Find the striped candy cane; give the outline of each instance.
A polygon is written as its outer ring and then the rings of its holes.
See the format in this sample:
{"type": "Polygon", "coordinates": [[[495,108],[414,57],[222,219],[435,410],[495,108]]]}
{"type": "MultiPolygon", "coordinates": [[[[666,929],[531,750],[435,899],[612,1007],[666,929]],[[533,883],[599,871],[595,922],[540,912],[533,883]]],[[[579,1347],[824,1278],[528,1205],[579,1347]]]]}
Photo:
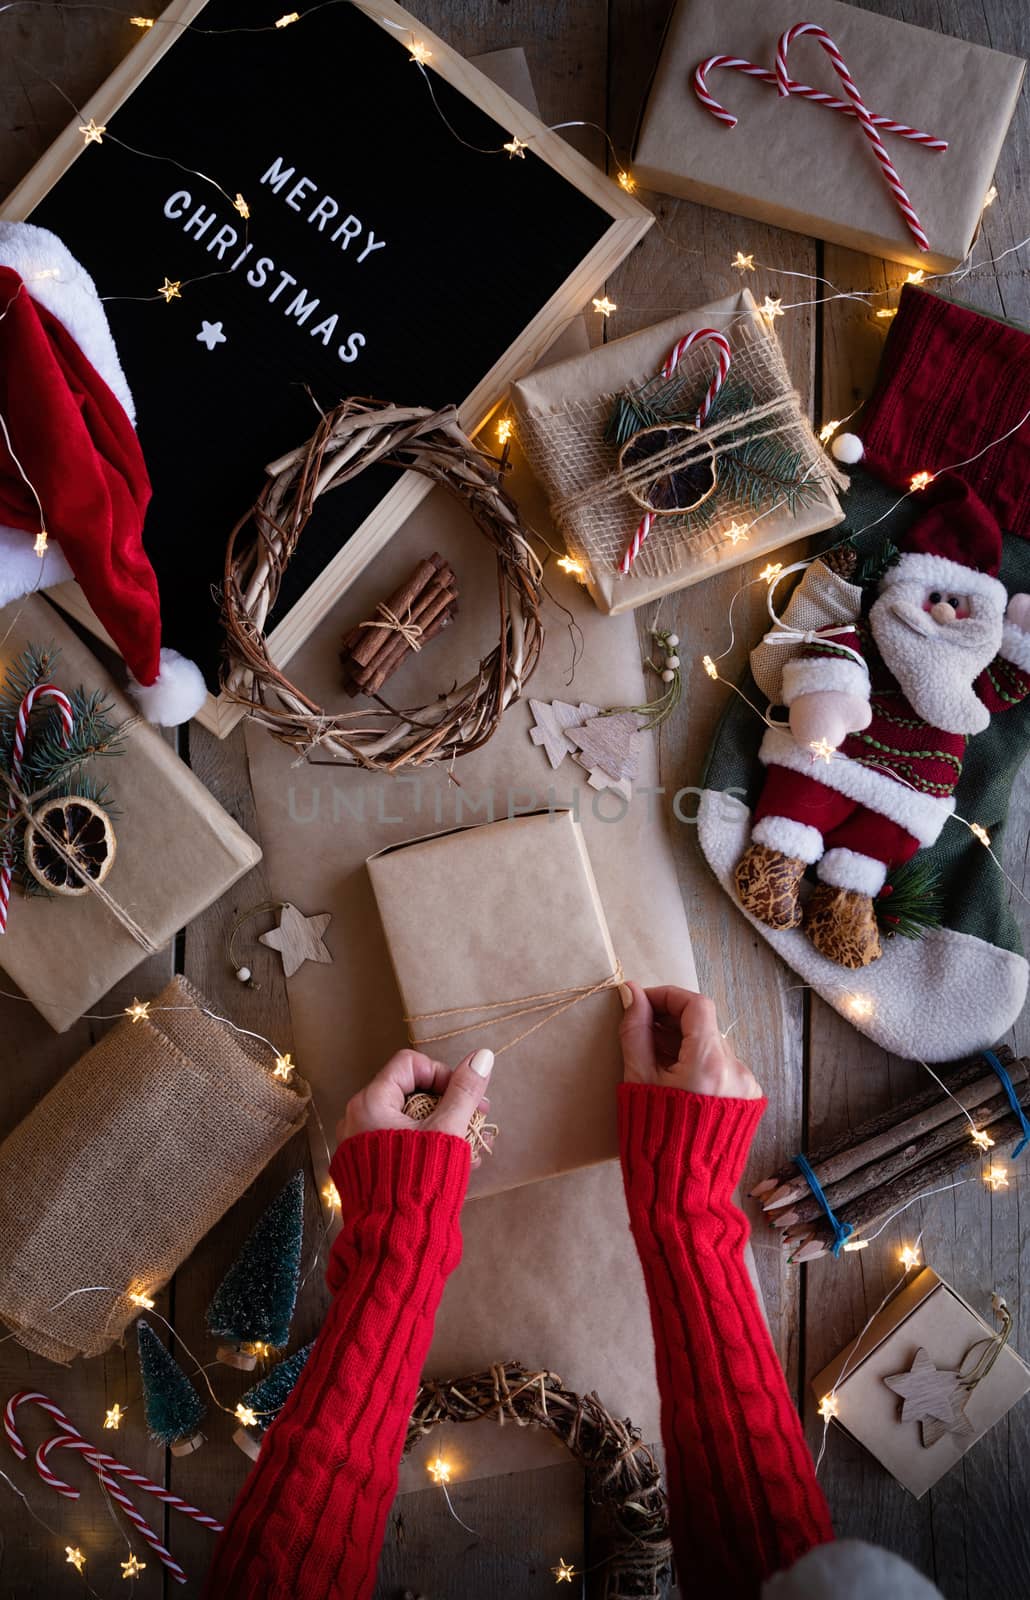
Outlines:
{"type": "MultiPolygon", "coordinates": [[[[710,71],[719,68],[734,70],[777,88],[779,81],[775,71],[735,56],[714,55],[701,62],[695,70],[693,82],[697,98],[713,116],[730,128],[737,126],[738,118],[711,94],[707,81],[710,71]]],[[[922,145],[935,153],[948,150],[948,142],[911,126],[875,113],[868,113],[870,121],[882,133],[891,134],[922,145]]],[[[828,109],[853,117],[858,116],[855,107],[849,100],[843,100],[809,86],[789,80],[789,94],[808,99],[828,109]]]]}
{"type": "Polygon", "coordinates": [[[812,35],[829,57],[879,164],[884,178],[895,198],[897,205],[920,249],[929,250],[929,242],[895,168],[891,162],[880,136],[834,40],[819,24],[805,22],[797,24],[785,31],[777,44],[775,69],[778,89],[781,96],[790,96],[792,88],[787,72],[787,52],[794,41],[801,36],[812,35]]]}
{"type": "MultiPolygon", "coordinates": [[[[54,701],[62,721],[62,739],[65,746],[69,744],[74,722],[71,704],[66,695],[53,684],[42,683],[34,686],[22,700],[16,721],[10,768],[10,778],[12,786],[19,787],[29,718],[36,701],[49,698],[54,701]]],[[[13,871],[13,858],[10,842],[6,840],[0,867],[0,935],[6,933],[13,871]]],[[[6,815],[8,827],[17,812],[18,806],[12,789],[9,788],[6,815]]]]}
{"type": "MultiPolygon", "coordinates": [[[[710,327],[689,331],[671,349],[661,370],[661,376],[667,379],[671,377],[685,352],[695,344],[712,343],[717,350],[717,369],[695,418],[695,425],[700,428],[708,415],[712,405],[724,382],[731,363],[731,348],[724,334],[710,327]]],[[[619,570],[622,575],[628,574],[642,547],[649,536],[655,519],[651,511],[645,511],[621,560],[619,570]]]]}

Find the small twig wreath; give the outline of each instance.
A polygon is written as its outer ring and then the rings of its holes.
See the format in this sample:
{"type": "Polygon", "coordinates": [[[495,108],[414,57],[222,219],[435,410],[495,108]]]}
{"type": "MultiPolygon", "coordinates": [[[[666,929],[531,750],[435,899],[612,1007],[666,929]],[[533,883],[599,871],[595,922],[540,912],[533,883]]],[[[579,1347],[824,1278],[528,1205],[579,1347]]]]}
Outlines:
{"type": "Polygon", "coordinates": [[[231,531],[226,552],[223,610],[228,660],[222,690],[282,742],[303,752],[320,745],[346,764],[385,771],[468,753],[490,740],[507,705],[519,697],[538,660],[543,638],[540,614],[543,573],[516,508],[504,490],[498,468],[463,432],[453,408],[400,407],[367,399],[348,399],[324,416],[310,441],[270,465],[259,499],[231,531]],[[422,473],[460,499],[496,552],[500,642],[466,681],[416,709],[396,710],[377,695],[378,708],[328,714],[295,686],[271,659],[263,628],[278,595],[284,571],[297,548],[316,500],[377,462],[422,473]]]}
{"type": "Polygon", "coordinates": [[[662,1600],[671,1579],[671,1550],[666,1499],[659,1466],[631,1421],[614,1419],[594,1393],[580,1395],[566,1388],[558,1376],[543,1370],[531,1371],[516,1363],[496,1364],[486,1371],[463,1378],[423,1382],[418,1392],[406,1434],[405,1452],[442,1422],[471,1422],[485,1417],[522,1427],[539,1425],[563,1441],[572,1457],[585,1469],[589,1496],[603,1513],[592,1533],[588,1570],[603,1569],[603,1600],[662,1600]]]}

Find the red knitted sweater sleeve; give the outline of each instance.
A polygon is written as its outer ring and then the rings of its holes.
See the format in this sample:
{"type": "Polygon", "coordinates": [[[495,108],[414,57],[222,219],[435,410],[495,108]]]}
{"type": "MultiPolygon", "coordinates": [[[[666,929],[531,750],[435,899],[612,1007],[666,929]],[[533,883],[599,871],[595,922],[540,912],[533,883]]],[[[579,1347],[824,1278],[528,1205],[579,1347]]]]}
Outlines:
{"type": "Polygon", "coordinates": [[[681,1585],[691,1592],[755,1596],[766,1576],[791,1565],[812,1546],[833,1539],[829,1513],[743,1257],[749,1224],[731,1200],[766,1101],[711,1097],[662,1086],[622,1085],[619,1090],[620,1144],[629,1215],[649,1294],[660,1392],[672,1535],[681,1585]]]}
{"type": "Polygon", "coordinates": [[[470,1151],[464,1140],[433,1132],[385,1131],[352,1136],[339,1147],[329,1169],[340,1195],[343,1225],[333,1247],[328,1280],[336,1294],[315,1346],[285,1407],[263,1440],[259,1460],[239,1496],[218,1545],[205,1588],[206,1600],[366,1600],[372,1593],[386,1519],[396,1491],[399,1458],[444,1283],[462,1254],[459,1215],[469,1175],[470,1151]]]}

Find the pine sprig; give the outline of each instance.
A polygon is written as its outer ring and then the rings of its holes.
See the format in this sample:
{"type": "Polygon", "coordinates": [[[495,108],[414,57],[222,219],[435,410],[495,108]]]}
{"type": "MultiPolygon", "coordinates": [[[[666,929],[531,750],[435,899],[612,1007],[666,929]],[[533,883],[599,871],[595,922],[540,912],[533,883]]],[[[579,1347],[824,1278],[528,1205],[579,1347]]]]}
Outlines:
{"type": "Polygon", "coordinates": [[[858,549],[853,540],[847,541],[857,554],[857,563],[849,580],[856,585],[867,586],[878,584],[890,568],[897,564],[901,557],[901,551],[889,537],[884,536],[872,550],[864,553],[858,549]]]}
{"type": "Polygon", "coordinates": [[[940,878],[932,863],[917,856],[899,867],[892,873],[874,903],[877,919],[885,936],[898,935],[910,939],[919,939],[929,930],[940,927],[943,919],[944,907],[940,878]]]}

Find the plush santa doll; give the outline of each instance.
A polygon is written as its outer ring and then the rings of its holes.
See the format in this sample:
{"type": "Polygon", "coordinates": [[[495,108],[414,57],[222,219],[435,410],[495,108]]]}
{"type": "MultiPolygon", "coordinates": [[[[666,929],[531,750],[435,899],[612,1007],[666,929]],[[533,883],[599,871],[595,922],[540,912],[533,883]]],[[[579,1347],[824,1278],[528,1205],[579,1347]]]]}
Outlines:
{"type": "Polygon", "coordinates": [[[187,721],[202,705],[207,690],[198,667],[174,650],[162,647],[158,583],[141,538],[151,486],[134,426],[133,404],[102,306],[90,277],[53,234],[27,223],[0,223],[0,605],[74,577],[131,670],[130,688],[147,719],[167,726],[187,721]]]}
{"type": "Polygon", "coordinates": [[[864,967],[882,954],[873,902],[891,871],[937,840],[951,812],[968,740],[986,729],[991,719],[1030,695],[1030,594],[1008,595],[998,579],[1002,538],[996,519],[970,487],[957,477],[942,473],[926,490],[923,514],[911,528],[899,560],[887,570],[868,616],[861,615],[861,589],[855,585],[838,586],[853,597],[852,617],[807,635],[782,672],[782,701],[789,709],[789,726],[768,730],[759,751],[766,773],[748,848],[736,867],[735,883],[742,906],[770,928],[787,929],[801,924],[820,953],[848,968],[864,967]],[[799,891],[803,875],[815,864],[818,883],[803,910],[799,891]]]}

